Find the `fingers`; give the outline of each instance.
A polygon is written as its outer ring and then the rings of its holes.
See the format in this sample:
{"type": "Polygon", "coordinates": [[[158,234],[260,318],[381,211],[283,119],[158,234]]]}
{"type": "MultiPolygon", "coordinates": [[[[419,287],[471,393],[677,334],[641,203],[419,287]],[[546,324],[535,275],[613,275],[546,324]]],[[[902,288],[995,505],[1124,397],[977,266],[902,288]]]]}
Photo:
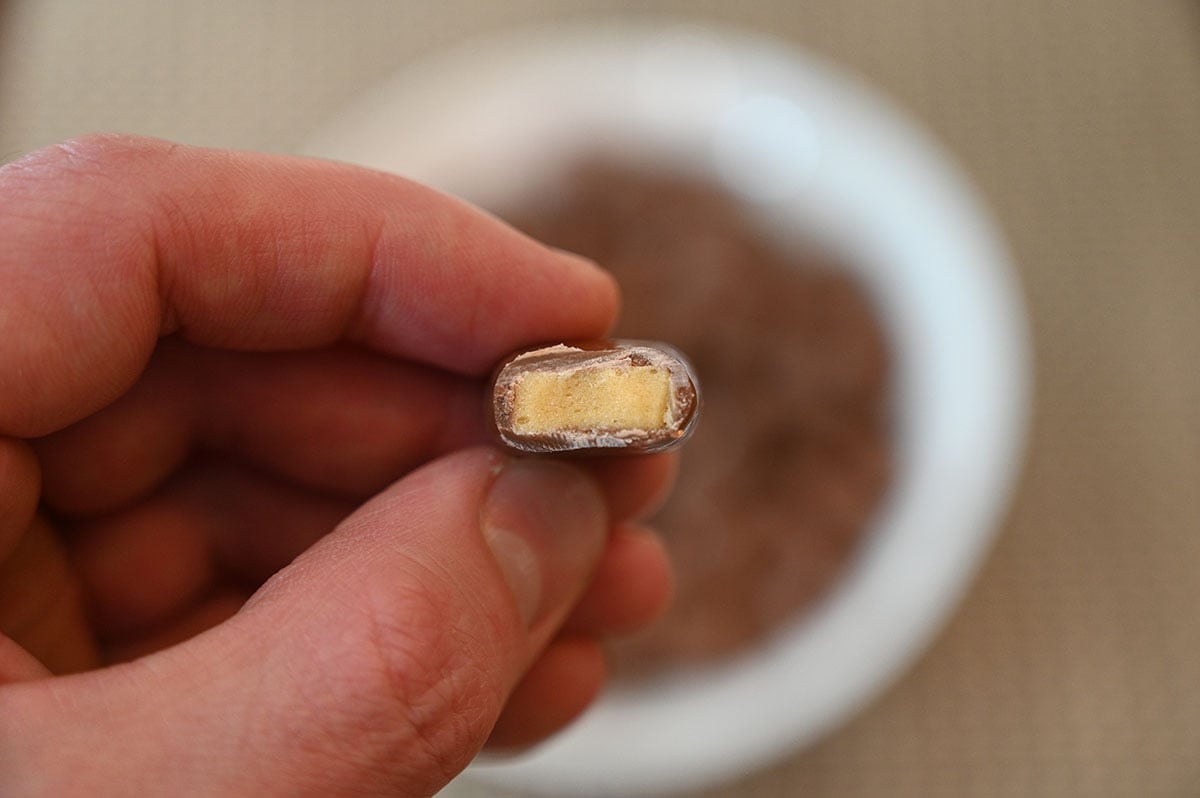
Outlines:
{"type": "Polygon", "coordinates": [[[539,341],[601,336],[616,315],[616,289],[611,277],[583,261],[542,247],[475,209],[399,178],[334,163],[204,150],[131,137],[92,137],[62,144],[0,168],[0,280],[6,288],[0,320],[0,433],[29,438],[63,427],[112,401],[132,384],[150,356],[160,334],[173,331],[197,344],[245,350],[311,349],[346,339],[382,352],[476,376],[513,348],[539,341]]]}
{"type": "Polygon", "coordinates": [[[217,589],[174,615],[170,619],[142,635],[108,643],[106,647],[106,657],[109,662],[123,662],[142,657],[183,642],[233,617],[240,609],[248,598],[248,592],[226,587],[217,589]]]}
{"type": "MultiPolygon", "coordinates": [[[[40,516],[32,522],[5,559],[0,562],[0,614],[0,635],[11,639],[52,672],[63,673],[94,667],[98,662],[97,649],[84,619],[77,581],[67,564],[65,554],[50,526],[40,516]]],[[[28,658],[9,659],[9,666],[23,672],[28,670],[23,664],[28,658]]],[[[1,662],[0,670],[8,669],[1,662]]]]}
{"type": "MultiPolygon", "coordinates": [[[[112,511],[149,493],[166,479],[197,449],[232,452],[282,477],[317,490],[362,498],[373,494],[417,464],[439,454],[485,439],[482,400],[477,383],[349,348],[266,356],[171,345],[162,347],[137,385],[117,402],[77,424],[34,442],[44,473],[44,500],[60,514],[90,516],[112,511]]],[[[638,457],[597,458],[583,462],[605,487],[615,518],[645,517],[659,505],[673,482],[678,459],[673,453],[638,457]]]]}
{"type": "MultiPolygon", "coordinates": [[[[207,458],[188,467],[151,496],[120,511],[68,525],[71,559],[81,581],[90,621],[107,651],[123,650],[148,637],[161,639],[160,630],[175,623],[216,587],[238,585],[253,589],[329,532],[354,509],[354,502],[324,495],[226,459],[207,458]]],[[[610,540],[571,628],[584,632],[602,634],[625,631],[651,619],[667,592],[667,568],[661,548],[642,530],[620,527],[610,540]]],[[[671,468],[670,460],[647,458],[626,461],[625,479],[614,465],[605,468],[606,482],[600,484],[615,520],[636,514],[663,490],[671,468]]],[[[146,643],[138,651],[152,650],[146,643]]]]}
{"type": "Polygon", "coordinates": [[[197,601],[206,600],[215,587],[239,585],[252,590],[334,528],[354,508],[350,502],[316,494],[230,462],[207,460],[186,470],[154,495],[119,513],[75,524],[70,539],[71,559],[81,579],[91,622],[108,649],[116,650],[149,636],[163,641],[162,628],[178,625],[179,617],[192,612],[197,601]]]}
{"type": "Polygon", "coordinates": [[[674,483],[678,468],[678,455],[674,453],[662,453],[649,455],[601,457],[579,461],[601,484],[607,495],[611,511],[615,520],[638,520],[652,515],[666,499],[674,483]]]}
{"type": "Polygon", "coordinates": [[[285,478],[323,490],[356,497],[373,495],[418,465],[436,456],[485,440],[481,387],[478,382],[362,351],[340,348],[285,356],[229,355],[213,351],[204,370],[218,390],[208,392],[208,412],[200,423],[199,439],[203,446],[234,453],[285,478]]]}
{"type": "Polygon", "coordinates": [[[671,597],[672,581],[669,560],[661,539],[651,530],[631,525],[623,525],[615,531],[585,593],[573,610],[565,625],[567,632],[615,635],[626,634],[647,626],[664,612],[671,597]]]}
{"type": "MultiPolygon", "coordinates": [[[[347,347],[271,356],[228,352],[175,344],[161,347],[137,385],[117,402],[67,429],[34,442],[42,462],[45,502],[63,515],[86,516],[109,512],[149,493],[171,475],[197,449],[231,452],[284,478],[321,491],[361,498],[374,494],[419,463],[458,448],[485,440],[483,398],[476,382],[347,347]]],[[[606,488],[615,518],[645,516],[658,506],[673,481],[678,458],[672,453],[637,457],[594,458],[585,464],[606,488]]]]}
{"type": "MultiPolygon", "coordinates": [[[[81,581],[90,623],[111,660],[140,656],[184,640],[234,614],[252,590],[335,527],[352,509],[343,502],[321,497],[238,467],[208,465],[190,470],[158,494],[129,511],[97,521],[78,524],[71,539],[70,556],[81,581]]],[[[654,532],[625,524],[613,532],[585,592],[565,623],[573,633],[599,636],[629,633],[654,621],[670,599],[670,570],[664,548],[654,532]]]]}
{"type": "Polygon", "coordinates": [[[557,640],[550,644],[516,687],[487,740],[487,749],[497,753],[525,748],[543,740],[566,726],[583,712],[601,690],[606,674],[604,653],[596,640],[584,636],[557,640]]]}
{"type": "Polygon", "coordinates": [[[502,752],[532,746],[568,725],[590,704],[601,688],[607,669],[598,636],[632,632],[649,624],[664,612],[671,593],[670,569],[663,543],[651,530],[625,524],[615,530],[586,590],[564,625],[563,636],[551,643],[515,688],[487,742],[488,750],[502,752]]]}
{"type": "Polygon", "coordinates": [[[30,525],[39,501],[41,478],[38,460],[26,442],[0,437],[0,563],[6,557],[30,525]]]}
{"type": "Polygon", "coordinates": [[[208,589],[215,579],[215,564],[205,526],[206,515],[180,511],[179,506],[152,501],[118,517],[85,525],[72,541],[74,563],[83,581],[90,623],[103,638],[126,635],[154,625],[177,611],[208,589]]]}
{"type": "Polygon", "coordinates": [[[67,777],[86,784],[102,769],[138,760],[138,786],[149,793],[230,792],[236,785],[212,780],[235,773],[240,792],[270,789],[278,794],[432,794],[465,765],[493,728],[505,701],[583,591],[604,546],[610,521],[598,486],[578,469],[558,463],[509,459],[478,448],[443,458],[411,474],[362,508],[266,584],[235,617],[188,642],[124,666],[58,682],[51,696],[23,682],[5,687],[5,709],[20,720],[23,736],[7,743],[7,760],[50,779],[64,756],[79,764],[67,777]]]}
{"type": "Polygon", "coordinates": [[[43,465],[45,501],[58,512],[76,516],[112,511],[153,490],[197,449],[235,453],[262,468],[319,490],[366,498],[426,459],[483,438],[483,410],[479,387],[472,381],[348,347],[267,356],[205,349],[177,343],[161,346],[141,379],[128,394],[78,424],[34,442],[43,465]]]}
{"type": "Polygon", "coordinates": [[[19,644],[5,634],[0,633],[0,687],[14,682],[40,679],[52,675],[50,670],[19,644]]]}

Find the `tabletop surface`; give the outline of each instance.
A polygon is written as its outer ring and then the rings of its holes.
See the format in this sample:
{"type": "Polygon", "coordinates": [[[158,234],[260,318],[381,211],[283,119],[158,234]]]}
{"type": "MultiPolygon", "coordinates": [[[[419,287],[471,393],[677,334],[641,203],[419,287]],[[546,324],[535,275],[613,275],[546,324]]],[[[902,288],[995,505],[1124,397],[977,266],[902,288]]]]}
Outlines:
{"type": "MultiPolygon", "coordinates": [[[[1187,0],[1094,0],[1083,2],[921,0],[899,3],[846,0],[835,4],[758,0],[736,3],[659,1],[635,8],[763,29],[829,58],[864,77],[912,111],[955,153],[991,201],[1010,240],[1031,312],[1036,354],[1036,402],[1032,439],[1021,485],[998,542],[959,612],[920,662],[867,711],[819,744],[772,768],[705,796],[1195,796],[1200,788],[1200,312],[1200,6],[1187,0]]],[[[634,4],[596,0],[485,2],[252,2],[162,3],[146,0],[13,0],[0,6],[0,160],[88,130],[123,130],[209,145],[286,152],[355,94],[423,53],[467,35],[525,21],[626,13],[634,4]]]]}

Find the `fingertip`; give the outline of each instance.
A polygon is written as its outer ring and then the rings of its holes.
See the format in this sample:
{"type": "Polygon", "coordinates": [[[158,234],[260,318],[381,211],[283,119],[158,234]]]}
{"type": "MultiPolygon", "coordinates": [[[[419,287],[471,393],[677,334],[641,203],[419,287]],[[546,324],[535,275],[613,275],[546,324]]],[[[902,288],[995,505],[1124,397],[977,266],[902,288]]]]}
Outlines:
{"type": "Polygon", "coordinates": [[[648,518],[659,509],[669,495],[677,474],[679,459],[675,452],[662,453],[629,457],[618,456],[599,458],[581,462],[601,484],[608,502],[612,519],[616,522],[648,518]]]}
{"type": "Polygon", "coordinates": [[[664,543],[656,532],[648,527],[626,524],[616,530],[586,592],[575,607],[563,628],[576,632],[603,635],[629,634],[649,626],[665,612],[673,595],[674,581],[669,559],[664,543]]]}
{"type": "Polygon", "coordinates": [[[621,295],[619,283],[614,275],[595,261],[582,255],[558,248],[549,247],[558,257],[568,264],[570,269],[584,281],[591,283],[596,294],[594,304],[598,311],[598,318],[606,322],[596,337],[602,337],[608,334],[616,324],[621,307],[621,295]]]}

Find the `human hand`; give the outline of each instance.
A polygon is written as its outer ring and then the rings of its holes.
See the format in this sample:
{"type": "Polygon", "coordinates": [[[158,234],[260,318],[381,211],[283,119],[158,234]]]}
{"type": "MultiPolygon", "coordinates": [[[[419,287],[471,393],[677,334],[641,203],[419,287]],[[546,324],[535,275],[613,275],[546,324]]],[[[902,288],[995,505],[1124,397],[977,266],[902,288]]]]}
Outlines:
{"type": "Polygon", "coordinates": [[[44,150],[0,169],[0,794],[427,795],[442,787],[488,741],[500,748],[531,744],[569,722],[595,695],[605,675],[599,638],[646,624],[665,603],[669,573],[655,537],[635,523],[663,497],[674,466],[670,456],[596,460],[584,465],[513,459],[484,445],[481,379],[495,360],[524,344],[603,336],[614,320],[618,295],[610,277],[584,261],[546,249],[465,205],[395,177],[330,163],[203,150],[126,137],[91,137],[44,150]]]}

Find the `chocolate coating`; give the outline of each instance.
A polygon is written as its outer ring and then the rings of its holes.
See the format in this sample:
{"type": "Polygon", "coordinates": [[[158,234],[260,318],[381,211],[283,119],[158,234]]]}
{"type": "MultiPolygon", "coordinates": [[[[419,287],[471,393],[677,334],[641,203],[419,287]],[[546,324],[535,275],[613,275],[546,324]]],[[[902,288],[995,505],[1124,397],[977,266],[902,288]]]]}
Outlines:
{"type": "MultiPolygon", "coordinates": [[[[700,405],[698,383],[690,364],[674,348],[654,342],[620,340],[546,346],[514,353],[497,367],[490,389],[492,426],[500,442],[509,448],[528,453],[594,452],[639,454],[663,451],[681,444],[694,428],[700,405]],[[646,369],[660,380],[666,379],[662,412],[636,423],[621,423],[610,420],[556,424],[534,430],[523,428],[524,410],[518,412],[523,382],[534,375],[547,375],[552,379],[564,380],[593,373],[602,373],[617,376],[633,374],[646,369]]],[[[608,396],[609,401],[621,404],[625,398],[608,396]]],[[[557,401],[559,397],[551,395],[548,401],[557,401]]]]}

